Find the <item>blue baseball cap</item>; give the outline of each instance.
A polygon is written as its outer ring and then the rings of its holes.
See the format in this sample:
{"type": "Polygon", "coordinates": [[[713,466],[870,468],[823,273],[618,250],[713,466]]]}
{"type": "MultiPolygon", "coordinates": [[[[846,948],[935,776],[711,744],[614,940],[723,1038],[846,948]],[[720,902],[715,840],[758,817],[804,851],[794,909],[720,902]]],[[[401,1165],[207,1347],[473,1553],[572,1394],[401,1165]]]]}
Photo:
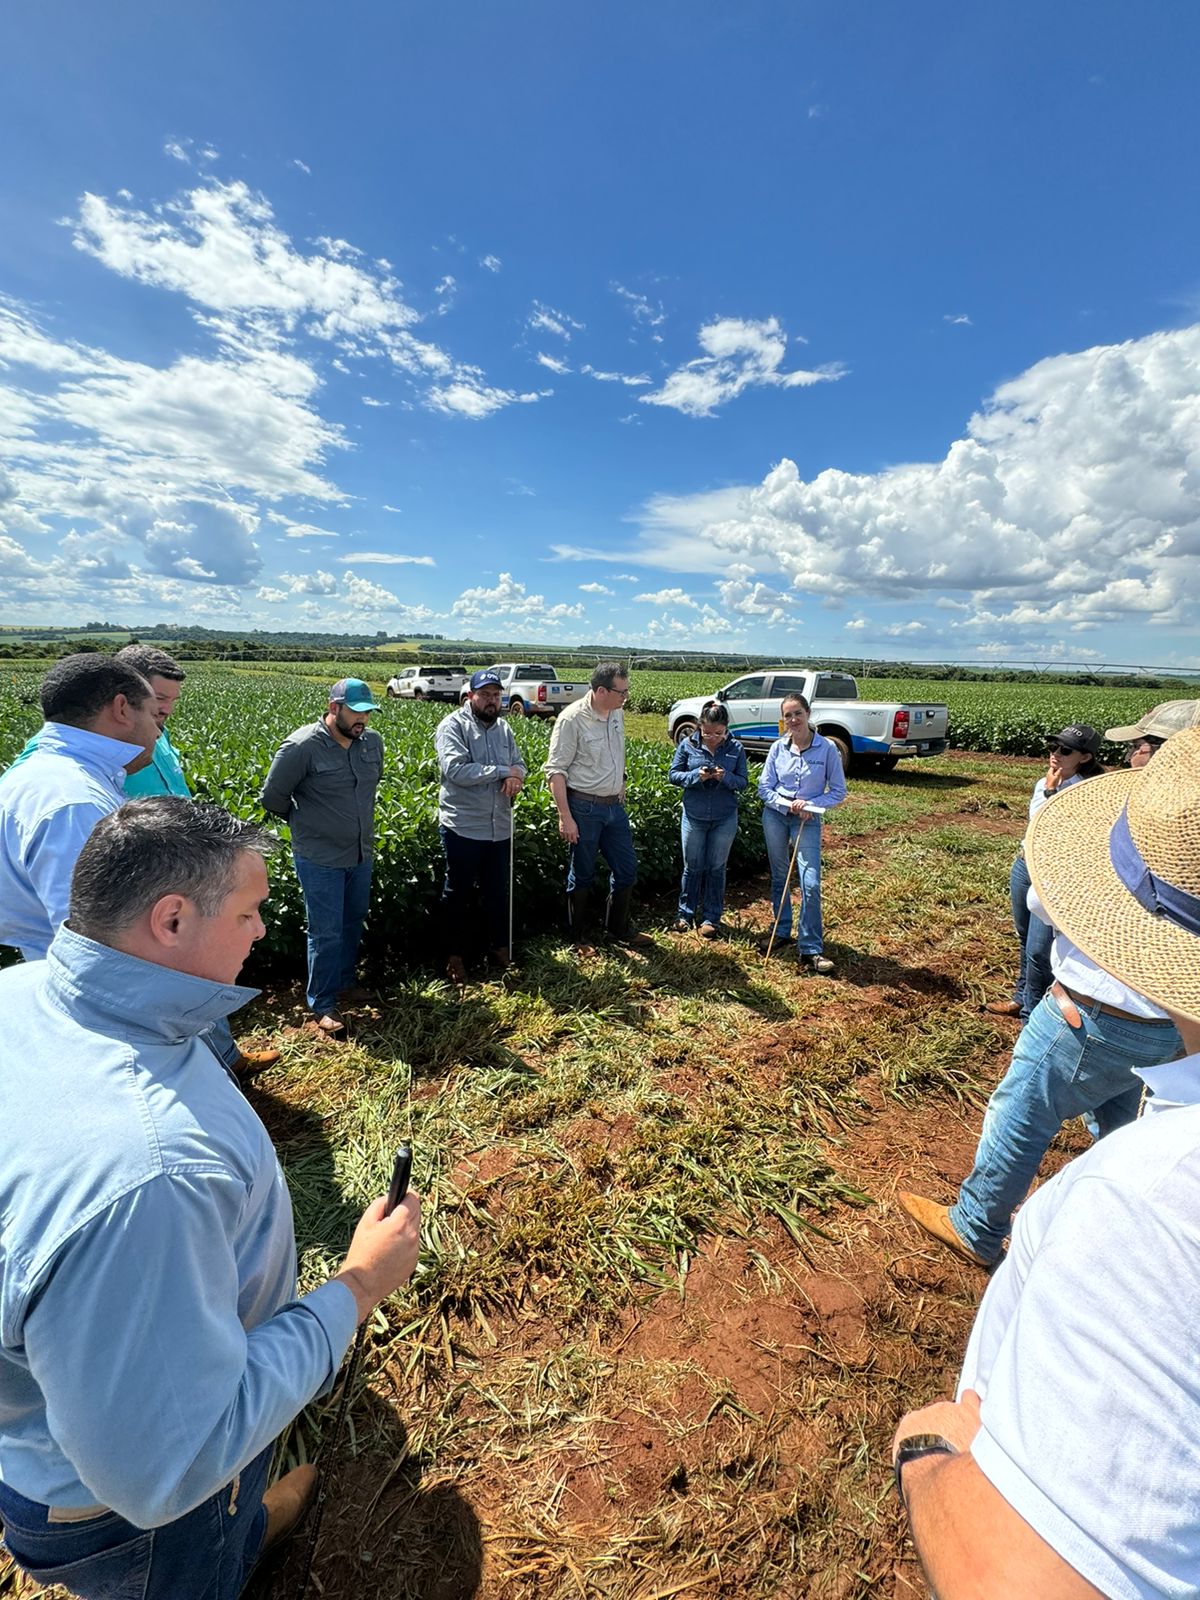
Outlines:
{"type": "Polygon", "coordinates": [[[470,678],[470,691],[476,691],[484,687],[493,686],[502,687],[502,678],[493,668],[477,670],[470,678]]]}
{"type": "Polygon", "coordinates": [[[330,702],[345,704],[350,710],[361,713],[374,711],[380,708],[373,698],[366,682],[357,678],[348,678],[339,681],[333,685],[329,693],[330,702]]]}

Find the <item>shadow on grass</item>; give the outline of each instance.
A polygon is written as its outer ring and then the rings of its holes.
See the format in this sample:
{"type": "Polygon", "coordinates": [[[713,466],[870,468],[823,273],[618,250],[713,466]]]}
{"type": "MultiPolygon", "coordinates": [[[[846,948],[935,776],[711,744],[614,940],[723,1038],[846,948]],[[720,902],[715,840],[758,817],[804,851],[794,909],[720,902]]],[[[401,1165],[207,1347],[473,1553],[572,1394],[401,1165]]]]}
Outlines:
{"type": "Polygon", "coordinates": [[[937,773],[899,766],[891,772],[882,772],[877,769],[859,774],[863,781],[882,784],[891,790],[911,790],[918,795],[936,791],[978,786],[985,780],[977,776],[937,773]]]}
{"type": "Polygon", "coordinates": [[[267,1128],[285,1172],[292,1200],[298,1255],[313,1247],[322,1247],[340,1255],[344,1251],[359,1218],[360,1210],[346,1201],[336,1175],[333,1150],[323,1117],[252,1082],[245,1088],[246,1097],[267,1128]]]}
{"type": "Polygon", "coordinates": [[[668,947],[658,946],[647,958],[647,971],[655,989],[681,997],[699,997],[738,1003],[769,1021],[783,1021],[792,1015],[791,1009],[770,985],[765,962],[756,949],[759,936],[755,931],[731,932],[726,933],[726,948],[715,942],[711,944],[695,942],[692,935],[674,935],[668,947]],[[744,962],[748,958],[763,969],[762,982],[747,971],[744,962]]]}
{"type": "MultiPolygon", "coordinates": [[[[442,1481],[423,1484],[430,1464],[410,1451],[409,1430],[398,1408],[373,1390],[365,1387],[351,1404],[350,1421],[335,1455],[322,1462],[328,1487],[319,1543],[313,1566],[313,1590],[327,1600],[358,1600],[366,1594],[377,1600],[474,1600],[482,1578],[483,1548],[478,1516],[455,1485],[442,1481]]],[[[308,1524],[294,1541],[284,1565],[249,1591],[245,1600],[291,1600],[299,1594],[309,1537],[308,1524]]],[[[326,1410],[325,1428],[331,1428],[340,1392],[335,1391],[326,1410]]]]}
{"type": "Polygon", "coordinates": [[[928,968],[909,966],[882,955],[865,954],[828,940],[825,953],[837,961],[839,979],[858,987],[883,986],[920,995],[958,1001],[968,998],[968,991],[954,979],[928,968]]]}

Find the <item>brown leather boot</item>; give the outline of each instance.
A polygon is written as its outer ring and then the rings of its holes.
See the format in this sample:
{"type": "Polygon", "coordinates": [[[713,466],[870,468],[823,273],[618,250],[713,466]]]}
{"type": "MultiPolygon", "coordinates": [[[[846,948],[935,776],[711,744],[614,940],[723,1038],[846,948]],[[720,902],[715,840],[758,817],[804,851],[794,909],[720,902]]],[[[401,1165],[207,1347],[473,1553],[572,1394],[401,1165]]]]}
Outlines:
{"type": "Polygon", "coordinates": [[[245,1081],[279,1062],[282,1053],[275,1050],[241,1050],[237,1059],[232,1066],[232,1070],[239,1080],[245,1081]]]}
{"type": "Polygon", "coordinates": [[[262,1502],[267,1514],[267,1527],[259,1553],[259,1560],[293,1533],[307,1510],[317,1486],[318,1476],[315,1466],[308,1464],[292,1469],[264,1492],[262,1502]]]}

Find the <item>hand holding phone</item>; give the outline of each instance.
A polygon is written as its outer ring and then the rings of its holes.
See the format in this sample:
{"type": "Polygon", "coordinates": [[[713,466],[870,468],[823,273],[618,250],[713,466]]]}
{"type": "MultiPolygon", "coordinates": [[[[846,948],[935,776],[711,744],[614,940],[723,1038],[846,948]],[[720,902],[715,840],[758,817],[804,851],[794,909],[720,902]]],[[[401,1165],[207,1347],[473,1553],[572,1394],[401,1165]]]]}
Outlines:
{"type": "Polygon", "coordinates": [[[408,1194],[412,1160],[411,1147],[401,1146],[397,1152],[388,1194],[372,1203],[360,1220],[341,1270],[334,1276],[353,1293],[360,1323],[369,1314],[373,1307],[407,1281],[415,1268],[419,1251],[420,1202],[418,1196],[408,1194]]]}

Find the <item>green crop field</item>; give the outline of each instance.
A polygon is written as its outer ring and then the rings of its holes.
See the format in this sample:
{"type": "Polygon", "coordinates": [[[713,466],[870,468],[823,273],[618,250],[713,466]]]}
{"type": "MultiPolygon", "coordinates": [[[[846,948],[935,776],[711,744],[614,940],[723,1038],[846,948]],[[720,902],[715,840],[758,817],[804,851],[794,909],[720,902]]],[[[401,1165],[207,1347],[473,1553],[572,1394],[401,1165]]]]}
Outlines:
{"type": "MultiPolygon", "coordinates": [[[[770,921],[755,800],[749,799],[730,874],[727,938],[713,943],[667,931],[679,866],[679,796],[664,781],[670,755],[658,706],[630,720],[655,736],[631,742],[632,810],[643,867],[638,907],[653,948],[579,958],[554,933],[566,858],[547,794],[536,782],[518,804],[518,965],[502,979],[455,990],[436,975],[435,903],[440,867],[432,731],[443,708],[391,702],[376,717],[388,751],[379,815],[379,872],[369,931],[375,1001],[350,1010],[347,1044],[317,1038],[304,1019],[301,903],[286,854],[274,863],[269,933],[244,975],[266,993],[233,1021],[241,1042],[275,1046],[283,1059],[247,1089],[278,1147],[295,1207],[302,1288],[336,1270],[359,1208],[385,1185],[396,1142],[411,1140],[424,1207],[421,1262],[412,1284],[374,1314],[345,1442],[333,1472],[316,1581],[324,1600],[761,1600],[910,1600],[921,1592],[886,1464],[891,1431],[904,1409],[950,1391],[983,1279],[915,1233],[892,1203],[898,1184],[948,1200],[970,1163],[984,1098],[1003,1068],[1015,1029],[980,1008],[1006,991],[1017,959],[1007,910],[1007,874],[1038,768],[1026,760],[960,752],[858,777],[826,828],[823,897],[834,979],[810,979],[756,949],[770,921]]],[[[248,815],[278,740],[322,709],[322,683],[304,671],[191,670],[171,728],[198,793],[248,815]]],[[[1141,708],[1128,691],[966,689],[981,699],[978,739],[1038,741],[1046,726],[1085,716],[1102,725],[1141,708]]],[[[0,764],[39,723],[36,670],[0,676],[0,764]]],[[[282,1460],[310,1459],[337,1406],[338,1393],[315,1402],[283,1435],[282,1460]]],[[[549,728],[524,721],[514,731],[533,769],[545,754],[549,728]]],[[[0,1594],[26,1600],[35,1593],[0,1553],[0,1594]]],[[[720,686],[647,673],[647,694],[720,686]]],[[[1043,1177],[1080,1143],[1069,1131],[1045,1164],[1043,1177]]],[[[277,1600],[296,1591],[296,1557],[272,1590],[277,1600]]]]}

